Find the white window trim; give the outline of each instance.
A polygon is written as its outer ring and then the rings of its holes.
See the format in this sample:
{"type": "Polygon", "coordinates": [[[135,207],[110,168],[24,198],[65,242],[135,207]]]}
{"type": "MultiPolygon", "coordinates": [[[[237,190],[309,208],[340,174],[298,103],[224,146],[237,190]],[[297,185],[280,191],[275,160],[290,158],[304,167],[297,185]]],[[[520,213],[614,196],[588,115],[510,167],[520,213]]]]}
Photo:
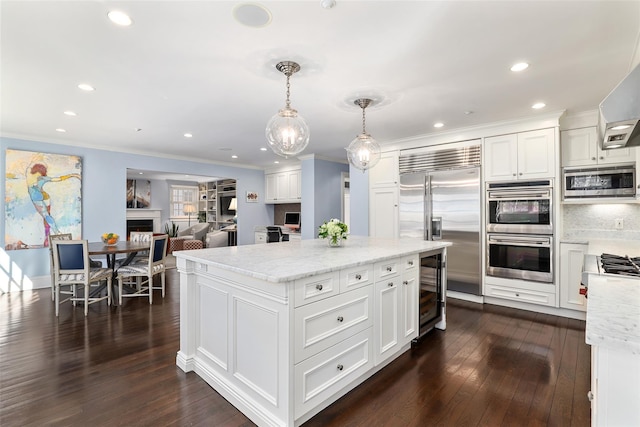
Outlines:
{"type": "MultiPolygon", "coordinates": [[[[187,220],[189,216],[183,213],[184,203],[193,203],[197,209],[198,205],[199,190],[197,184],[193,185],[169,185],[169,214],[170,220],[187,220]],[[187,196],[190,190],[191,195],[184,198],[187,200],[176,201],[174,202],[173,195],[175,190],[181,190],[186,193],[187,196]],[[180,215],[175,215],[174,208],[175,203],[181,203],[183,207],[180,215]]],[[[191,215],[191,218],[197,218],[197,212],[191,215]]]]}

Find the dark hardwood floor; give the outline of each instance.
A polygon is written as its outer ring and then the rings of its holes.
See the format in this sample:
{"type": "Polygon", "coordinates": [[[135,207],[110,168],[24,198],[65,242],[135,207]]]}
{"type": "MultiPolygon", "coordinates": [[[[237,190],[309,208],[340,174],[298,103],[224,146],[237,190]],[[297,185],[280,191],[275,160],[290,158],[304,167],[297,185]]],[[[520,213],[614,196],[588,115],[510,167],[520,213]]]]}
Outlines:
{"type": "MultiPolygon", "coordinates": [[[[156,297],[152,306],[143,298],[129,299],[119,308],[98,304],[91,305],[86,319],[81,307],[63,306],[57,320],[49,289],[0,295],[0,426],[253,426],[251,422],[193,373],[186,374],[176,367],[175,359],[179,344],[179,301],[178,276],[175,270],[169,270],[166,299],[156,297]]],[[[449,299],[447,332],[433,331],[414,349],[404,354],[380,372],[307,422],[304,426],[589,426],[590,410],[586,395],[590,387],[590,352],[584,341],[584,322],[494,306],[473,304],[449,299]]]]}

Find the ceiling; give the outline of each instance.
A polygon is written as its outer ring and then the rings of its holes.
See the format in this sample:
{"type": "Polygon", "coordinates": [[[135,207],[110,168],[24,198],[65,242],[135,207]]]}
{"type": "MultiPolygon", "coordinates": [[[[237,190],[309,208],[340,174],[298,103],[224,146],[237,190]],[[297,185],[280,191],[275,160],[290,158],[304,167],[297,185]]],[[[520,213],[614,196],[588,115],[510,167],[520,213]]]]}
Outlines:
{"type": "Polygon", "coordinates": [[[2,1],[0,5],[1,31],[0,83],[1,99],[0,131],[5,136],[212,162],[271,167],[275,161],[291,162],[259,148],[266,147],[264,128],[271,116],[284,106],[286,77],[275,69],[276,62],[294,59],[302,69],[291,77],[291,103],[308,122],[312,141],[303,153],[346,162],[345,147],[362,129],[361,109],[352,104],[356,98],[369,97],[377,103],[367,109],[366,130],[382,144],[399,139],[564,110],[571,114],[593,109],[630,70],[640,54],[640,1],[338,1],[334,8],[324,9],[320,0],[259,2],[271,13],[271,23],[256,29],[234,19],[234,8],[244,3],[219,1],[2,1]],[[107,19],[107,11],[124,10],[133,20],[133,25],[120,28],[107,19]],[[531,63],[529,69],[519,73],[510,72],[510,65],[520,61],[531,63]],[[97,89],[91,93],[77,89],[79,83],[89,83],[97,89]],[[547,103],[542,110],[531,110],[531,104],[540,101],[547,103]],[[439,130],[433,127],[435,122],[445,123],[439,130]]]}

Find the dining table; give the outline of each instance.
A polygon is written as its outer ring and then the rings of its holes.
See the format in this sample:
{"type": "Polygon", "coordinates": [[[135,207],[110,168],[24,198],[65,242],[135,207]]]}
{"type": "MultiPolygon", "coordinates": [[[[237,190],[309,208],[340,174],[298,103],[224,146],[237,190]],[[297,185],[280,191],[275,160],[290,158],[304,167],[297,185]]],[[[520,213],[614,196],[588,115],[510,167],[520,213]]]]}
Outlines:
{"type": "MultiPolygon", "coordinates": [[[[116,255],[121,254],[125,254],[127,255],[118,266],[128,265],[133,259],[138,252],[150,250],[150,242],[119,241],[115,244],[109,246],[101,241],[99,242],[88,242],[88,255],[105,255],[108,268],[112,269],[112,287],[115,292],[116,286],[115,287],[116,275],[116,255]]],[[[112,304],[116,304],[118,300],[112,291],[113,299],[112,304]]],[[[102,291],[103,287],[101,287],[91,294],[94,294],[102,291]]]]}

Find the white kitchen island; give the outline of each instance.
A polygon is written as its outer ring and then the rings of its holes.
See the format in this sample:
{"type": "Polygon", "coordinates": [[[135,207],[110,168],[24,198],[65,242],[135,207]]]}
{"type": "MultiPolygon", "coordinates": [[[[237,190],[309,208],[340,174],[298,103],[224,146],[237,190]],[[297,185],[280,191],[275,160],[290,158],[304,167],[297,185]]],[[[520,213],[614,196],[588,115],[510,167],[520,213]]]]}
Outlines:
{"type": "MultiPolygon", "coordinates": [[[[408,349],[411,341],[418,333],[418,305],[420,257],[441,253],[444,261],[449,242],[413,240],[377,239],[350,236],[343,247],[329,248],[325,240],[306,240],[264,245],[251,245],[176,252],[177,266],[180,276],[180,349],[177,355],[177,365],[186,372],[194,371],[218,392],[255,423],[262,426],[298,426],[348,392],[408,349]]],[[[446,285],[446,269],[442,269],[443,281],[446,285]]]]}

